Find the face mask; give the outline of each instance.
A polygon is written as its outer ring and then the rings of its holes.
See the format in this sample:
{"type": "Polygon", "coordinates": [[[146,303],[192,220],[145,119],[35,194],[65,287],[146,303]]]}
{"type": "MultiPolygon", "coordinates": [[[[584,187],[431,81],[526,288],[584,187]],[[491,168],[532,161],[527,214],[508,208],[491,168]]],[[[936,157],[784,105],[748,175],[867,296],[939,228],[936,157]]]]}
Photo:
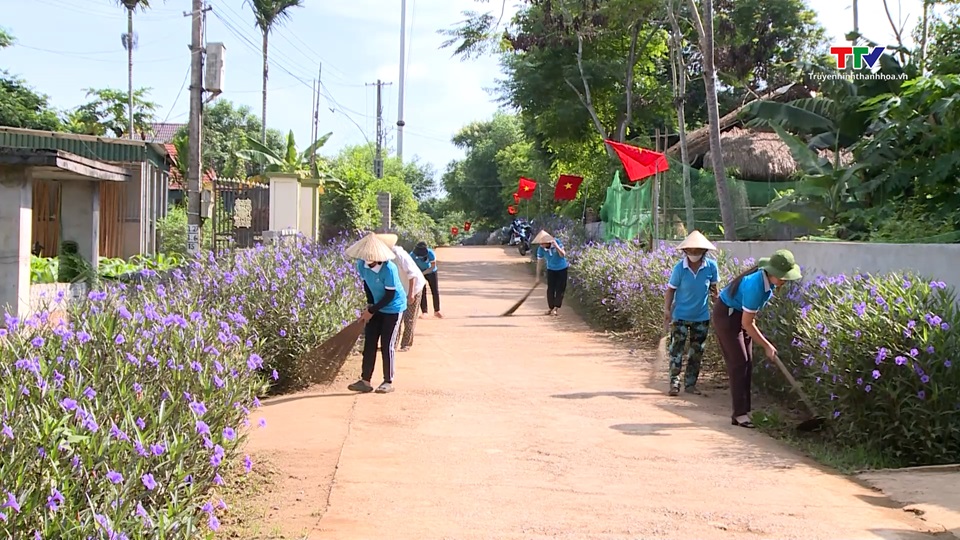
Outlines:
{"type": "Polygon", "coordinates": [[[689,255],[687,256],[690,261],[695,263],[700,261],[701,260],[703,256],[701,255],[689,255]]]}

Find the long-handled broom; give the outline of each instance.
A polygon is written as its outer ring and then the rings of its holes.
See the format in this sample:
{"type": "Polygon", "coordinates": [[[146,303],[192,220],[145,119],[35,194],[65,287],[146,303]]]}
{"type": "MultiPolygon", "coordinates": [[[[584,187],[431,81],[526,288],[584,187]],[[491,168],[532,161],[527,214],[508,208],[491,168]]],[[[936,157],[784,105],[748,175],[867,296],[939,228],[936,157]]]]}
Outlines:
{"type": "Polygon", "coordinates": [[[509,309],[500,316],[504,316],[502,317],[510,316],[515,313],[524,302],[529,298],[536,288],[540,285],[541,281],[538,279],[534,285],[522,298],[509,309]]]}
{"type": "Polygon", "coordinates": [[[366,323],[362,320],[358,320],[350,324],[315,348],[304,355],[304,365],[309,366],[306,370],[305,375],[309,382],[316,383],[328,383],[334,380],[351,352],[352,352],[365,328],[366,323]]]}

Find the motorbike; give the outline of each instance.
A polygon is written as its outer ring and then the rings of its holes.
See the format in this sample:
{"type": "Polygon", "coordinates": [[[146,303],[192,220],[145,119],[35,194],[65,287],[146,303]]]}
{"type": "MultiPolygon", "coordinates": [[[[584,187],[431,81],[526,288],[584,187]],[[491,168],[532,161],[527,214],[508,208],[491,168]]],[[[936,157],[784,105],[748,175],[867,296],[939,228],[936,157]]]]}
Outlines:
{"type": "Polygon", "coordinates": [[[524,223],[521,227],[519,237],[518,249],[521,256],[525,256],[531,249],[530,242],[532,239],[532,229],[531,225],[524,223]]]}
{"type": "Polygon", "coordinates": [[[519,220],[515,220],[511,225],[509,230],[510,230],[509,240],[507,244],[509,246],[515,246],[520,244],[521,240],[522,232],[523,228],[526,224],[519,220]]]}

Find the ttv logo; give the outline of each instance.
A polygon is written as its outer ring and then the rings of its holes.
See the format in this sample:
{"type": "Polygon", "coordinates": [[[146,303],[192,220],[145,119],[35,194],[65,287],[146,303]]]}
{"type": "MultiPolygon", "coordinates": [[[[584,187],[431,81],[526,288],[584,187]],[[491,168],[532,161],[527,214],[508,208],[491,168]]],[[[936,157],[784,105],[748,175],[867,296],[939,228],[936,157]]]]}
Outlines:
{"type": "Polygon", "coordinates": [[[847,57],[852,55],[853,61],[852,69],[863,69],[865,63],[870,69],[874,67],[885,50],[885,47],[865,47],[861,46],[855,47],[845,46],[847,47],[831,47],[830,53],[837,58],[837,65],[838,69],[845,69],[847,66],[847,57]]]}

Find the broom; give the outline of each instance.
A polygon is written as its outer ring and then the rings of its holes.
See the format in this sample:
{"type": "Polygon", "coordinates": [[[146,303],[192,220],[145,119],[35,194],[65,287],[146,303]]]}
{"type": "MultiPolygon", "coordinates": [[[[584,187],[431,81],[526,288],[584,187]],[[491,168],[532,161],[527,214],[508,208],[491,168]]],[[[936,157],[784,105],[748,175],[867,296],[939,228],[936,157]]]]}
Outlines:
{"type": "Polygon", "coordinates": [[[334,380],[348,357],[355,347],[366,325],[365,321],[358,319],[304,355],[304,365],[308,366],[305,372],[306,378],[313,383],[328,383],[334,380]]]}
{"type": "Polygon", "coordinates": [[[519,308],[531,295],[541,282],[539,278],[534,285],[522,298],[509,309],[500,316],[504,316],[502,317],[510,316],[516,312],[519,308]]]}

